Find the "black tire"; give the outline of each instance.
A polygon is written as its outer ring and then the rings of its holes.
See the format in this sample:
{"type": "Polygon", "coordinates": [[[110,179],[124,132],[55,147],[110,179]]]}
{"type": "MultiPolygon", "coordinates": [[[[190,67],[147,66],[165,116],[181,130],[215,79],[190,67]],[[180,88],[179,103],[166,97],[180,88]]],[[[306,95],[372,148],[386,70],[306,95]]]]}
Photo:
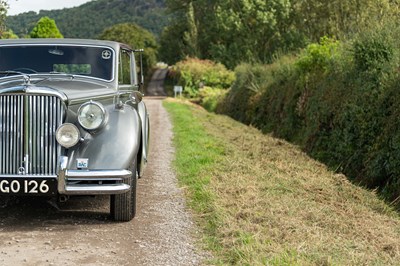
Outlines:
{"type": "Polygon", "coordinates": [[[137,176],[137,171],[136,162],[134,162],[133,166],[130,170],[132,173],[132,177],[127,180],[126,183],[131,185],[131,190],[123,194],[111,195],[110,198],[110,213],[113,220],[121,222],[126,222],[131,221],[135,217],[136,211],[136,198],[137,176]]]}

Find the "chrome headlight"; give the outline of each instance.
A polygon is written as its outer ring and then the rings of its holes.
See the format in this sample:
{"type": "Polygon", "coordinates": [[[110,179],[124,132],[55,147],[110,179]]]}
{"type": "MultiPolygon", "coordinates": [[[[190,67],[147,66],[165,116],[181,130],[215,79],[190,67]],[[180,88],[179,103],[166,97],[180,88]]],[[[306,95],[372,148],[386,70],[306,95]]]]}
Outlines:
{"type": "Polygon", "coordinates": [[[105,124],[106,120],[106,112],[104,108],[101,104],[96,102],[91,101],[86,103],[85,103],[79,108],[78,113],[78,120],[80,125],[85,129],[90,131],[91,130],[95,130],[99,128],[105,124]]]}
{"type": "Polygon", "coordinates": [[[56,134],[56,139],[58,143],[62,146],[66,148],[69,148],[75,146],[78,142],[80,138],[80,133],[78,128],[74,125],[70,123],[67,123],[63,124],[57,129],[56,134]]]}

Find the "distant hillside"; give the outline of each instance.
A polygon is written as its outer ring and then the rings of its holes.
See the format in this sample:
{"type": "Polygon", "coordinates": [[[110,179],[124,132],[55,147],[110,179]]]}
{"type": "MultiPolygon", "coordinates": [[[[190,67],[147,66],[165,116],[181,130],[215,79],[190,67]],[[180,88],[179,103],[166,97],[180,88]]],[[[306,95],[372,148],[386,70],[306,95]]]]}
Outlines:
{"type": "Polygon", "coordinates": [[[133,22],[152,32],[157,36],[160,34],[167,21],[164,10],[165,10],[165,0],[94,0],[78,7],[70,8],[65,8],[61,10],[41,11],[39,13],[33,12],[29,12],[13,16],[7,17],[6,21],[7,27],[11,29],[19,36],[23,36],[29,33],[32,29],[37,21],[43,16],[47,16],[55,20],[57,25],[64,37],[69,38],[95,38],[106,28],[118,23],[133,22]]]}

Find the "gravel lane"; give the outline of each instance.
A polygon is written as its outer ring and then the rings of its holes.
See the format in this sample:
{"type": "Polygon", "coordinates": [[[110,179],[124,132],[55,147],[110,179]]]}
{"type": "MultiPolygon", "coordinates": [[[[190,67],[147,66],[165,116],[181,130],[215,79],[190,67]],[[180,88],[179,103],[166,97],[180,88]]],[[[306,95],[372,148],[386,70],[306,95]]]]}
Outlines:
{"type": "Polygon", "coordinates": [[[148,239],[140,243],[147,247],[143,250],[146,254],[140,262],[149,265],[199,265],[204,257],[197,253],[194,244],[194,238],[195,228],[190,215],[186,208],[182,190],[178,188],[176,177],[171,167],[171,162],[173,158],[174,150],[172,146],[172,127],[169,119],[168,114],[162,106],[160,99],[154,98],[147,98],[146,103],[149,109],[151,119],[151,130],[152,134],[150,155],[152,162],[146,170],[145,184],[148,190],[152,191],[152,197],[146,197],[146,209],[142,218],[145,220],[146,230],[140,231],[141,239],[148,239]]]}
{"type": "Polygon", "coordinates": [[[146,95],[155,96],[167,96],[167,95],[164,88],[164,81],[168,73],[168,69],[156,69],[147,87],[147,91],[146,95]]]}
{"type": "Polygon", "coordinates": [[[182,190],[178,188],[176,178],[171,167],[174,151],[171,142],[172,135],[170,121],[160,99],[146,98],[151,120],[151,153],[144,177],[138,181],[138,202],[137,217],[129,223],[117,223],[109,220],[109,197],[79,197],[70,199],[67,203],[57,206],[41,198],[12,198],[8,202],[4,202],[0,208],[0,265],[201,265],[205,256],[197,251],[195,244],[198,237],[190,213],[186,208],[182,190]]]}

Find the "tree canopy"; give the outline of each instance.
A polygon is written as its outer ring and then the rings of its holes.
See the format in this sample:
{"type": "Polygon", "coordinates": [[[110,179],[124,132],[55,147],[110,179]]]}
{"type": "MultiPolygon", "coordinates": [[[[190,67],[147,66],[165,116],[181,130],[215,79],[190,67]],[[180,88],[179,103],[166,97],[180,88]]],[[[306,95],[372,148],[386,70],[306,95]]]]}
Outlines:
{"type": "Polygon", "coordinates": [[[130,45],[132,48],[137,49],[144,48],[143,63],[144,70],[145,72],[153,66],[154,66],[156,62],[158,45],[154,36],[152,33],[137,25],[132,23],[124,23],[115,25],[104,30],[102,34],[99,37],[99,39],[116,41],[124,43],[130,45]]]}
{"type": "Polygon", "coordinates": [[[6,31],[5,22],[6,17],[7,13],[8,6],[7,1],[1,0],[0,1],[0,37],[3,38],[3,33],[6,31]]]}
{"type": "Polygon", "coordinates": [[[161,58],[169,63],[174,63],[188,56],[212,59],[223,63],[231,68],[242,62],[251,62],[270,63],[277,54],[289,52],[305,47],[308,43],[316,42],[323,36],[343,38],[360,30],[378,25],[391,18],[397,18],[399,14],[399,0],[350,0],[346,1],[340,0],[309,0],[305,1],[285,0],[217,0],[213,1],[205,0],[166,0],[168,9],[173,18],[171,24],[162,32],[160,53],[161,58]],[[173,51],[174,47],[179,51],[173,51]]]}
{"type": "Polygon", "coordinates": [[[42,10],[38,13],[33,11],[7,17],[6,21],[8,27],[12,29],[18,36],[23,36],[28,35],[38,20],[43,16],[47,16],[55,20],[60,30],[66,38],[96,38],[105,28],[122,23],[135,23],[157,35],[158,36],[167,22],[167,18],[164,13],[165,7],[165,0],[97,0],[91,1],[77,7],[60,9],[61,10],[42,10]]]}
{"type": "Polygon", "coordinates": [[[63,38],[63,36],[60,32],[54,20],[49,18],[50,17],[42,17],[37,23],[36,25],[31,32],[30,35],[31,38],[63,38]]]}

